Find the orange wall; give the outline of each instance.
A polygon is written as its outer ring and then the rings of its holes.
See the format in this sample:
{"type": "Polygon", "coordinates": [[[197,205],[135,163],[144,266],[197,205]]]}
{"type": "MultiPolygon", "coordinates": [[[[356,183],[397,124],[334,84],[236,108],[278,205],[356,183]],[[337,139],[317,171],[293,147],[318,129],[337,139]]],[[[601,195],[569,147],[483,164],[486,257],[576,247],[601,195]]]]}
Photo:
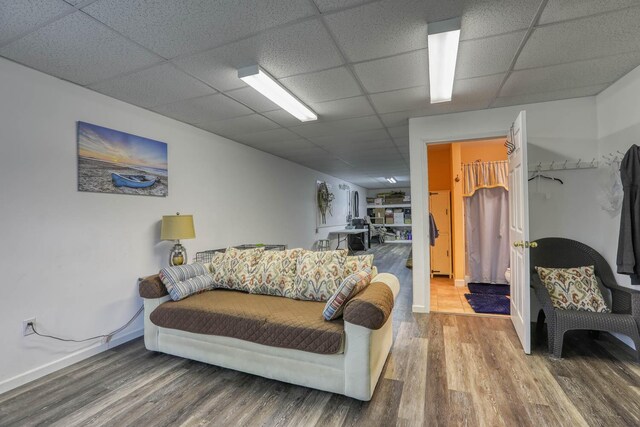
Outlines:
{"type": "Polygon", "coordinates": [[[428,158],[428,169],[429,191],[434,191],[451,190],[451,170],[452,166],[451,157],[451,144],[437,144],[427,146],[428,158]]]}
{"type": "Polygon", "coordinates": [[[472,142],[467,142],[461,143],[461,163],[472,163],[479,159],[482,162],[507,160],[506,148],[504,146],[505,139],[500,139],[496,140],[492,140],[472,142]]]}

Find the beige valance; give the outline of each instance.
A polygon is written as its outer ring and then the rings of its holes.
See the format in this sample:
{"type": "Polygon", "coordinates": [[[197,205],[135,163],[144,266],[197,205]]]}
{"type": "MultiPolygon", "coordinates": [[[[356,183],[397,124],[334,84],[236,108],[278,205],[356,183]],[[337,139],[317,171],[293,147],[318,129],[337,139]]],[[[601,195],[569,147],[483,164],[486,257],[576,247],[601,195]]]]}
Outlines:
{"type": "Polygon", "coordinates": [[[464,178],[463,185],[463,196],[470,197],[479,189],[484,188],[491,188],[502,187],[508,190],[508,161],[496,161],[494,162],[479,162],[463,165],[464,178]]]}

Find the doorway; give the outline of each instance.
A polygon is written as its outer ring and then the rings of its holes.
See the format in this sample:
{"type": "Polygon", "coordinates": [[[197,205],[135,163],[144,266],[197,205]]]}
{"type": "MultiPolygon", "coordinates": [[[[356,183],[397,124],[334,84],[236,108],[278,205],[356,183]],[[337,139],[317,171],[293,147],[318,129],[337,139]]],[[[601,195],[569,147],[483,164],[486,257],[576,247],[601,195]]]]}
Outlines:
{"type": "Polygon", "coordinates": [[[507,316],[509,312],[509,289],[507,280],[509,261],[508,236],[508,182],[507,152],[504,145],[505,137],[460,141],[427,145],[427,152],[430,232],[429,265],[430,277],[430,310],[438,312],[473,315],[507,316]]]}

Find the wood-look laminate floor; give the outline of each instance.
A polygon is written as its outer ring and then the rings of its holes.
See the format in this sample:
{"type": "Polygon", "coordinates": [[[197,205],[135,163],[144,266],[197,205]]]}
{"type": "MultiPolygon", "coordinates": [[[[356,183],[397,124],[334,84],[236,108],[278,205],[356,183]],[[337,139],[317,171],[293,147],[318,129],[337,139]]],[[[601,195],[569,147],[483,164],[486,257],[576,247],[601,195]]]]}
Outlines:
{"type": "Polygon", "coordinates": [[[229,425],[306,426],[443,426],[447,425],[490,426],[623,426],[640,425],[640,366],[619,346],[608,341],[594,341],[581,333],[569,335],[565,341],[565,359],[550,360],[543,344],[538,344],[533,355],[524,356],[508,319],[436,314],[411,314],[411,273],[404,266],[409,247],[401,245],[387,245],[373,248],[380,271],[395,273],[401,280],[401,290],[394,313],[395,343],[371,402],[362,402],[341,396],[283,383],[145,350],[142,340],[136,340],[91,358],[0,396],[0,426],[52,425],[57,426],[225,426],[229,425]]]}

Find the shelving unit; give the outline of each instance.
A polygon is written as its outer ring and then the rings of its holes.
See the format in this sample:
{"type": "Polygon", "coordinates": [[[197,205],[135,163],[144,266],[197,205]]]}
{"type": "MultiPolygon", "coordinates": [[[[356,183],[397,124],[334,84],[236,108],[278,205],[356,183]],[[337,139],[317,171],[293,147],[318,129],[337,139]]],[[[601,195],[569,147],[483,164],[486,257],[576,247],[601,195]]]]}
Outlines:
{"type": "MultiPolygon", "coordinates": [[[[383,243],[411,243],[411,240],[407,239],[411,232],[412,226],[411,222],[408,224],[403,222],[385,223],[374,223],[373,226],[377,228],[385,227],[390,232],[397,236],[396,231],[400,232],[399,236],[405,238],[397,239],[388,236],[383,243]]],[[[400,210],[400,214],[404,214],[403,218],[411,218],[411,203],[396,203],[394,204],[384,204],[380,205],[376,204],[367,204],[367,214],[372,218],[380,219],[381,217],[376,215],[374,210],[379,209],[387,210],[388,209],[394,209],[394,214],[398,214],[395,211],[400,210]]],[[[386,222],[386,217],[382,219],[386,222]]]]}

